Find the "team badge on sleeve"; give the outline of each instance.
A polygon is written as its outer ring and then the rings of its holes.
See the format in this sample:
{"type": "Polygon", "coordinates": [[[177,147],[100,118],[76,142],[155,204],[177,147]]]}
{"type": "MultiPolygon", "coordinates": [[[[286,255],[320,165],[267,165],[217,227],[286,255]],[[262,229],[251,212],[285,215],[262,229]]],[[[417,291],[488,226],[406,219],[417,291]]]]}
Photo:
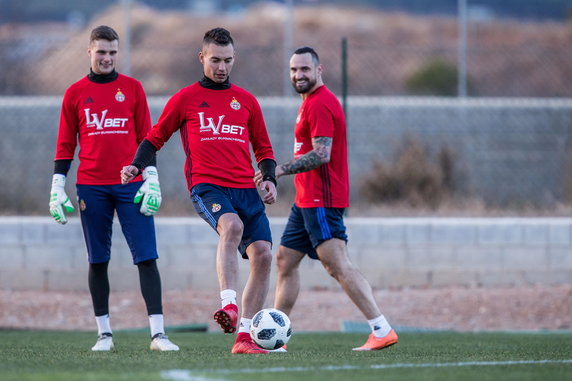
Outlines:
{"type": "Polygon", "coordinates": [[[241,108],[241,104],[233,97],[233,99],[230,104],[230,107],[235,110],[239,110],[241,108]]]}
{"type": "Polygon", "coordinates": [[[215,213],[221,210],[221,205],[217,203],[213,203],[212,206],[212,212],[215,213]]]}
{"type": "Polygon", "coordinates": [[[125,100],[125,96],[121,91],[119,88],[115,96],[116,101],[121,102],[123,102],[125,100]]]}

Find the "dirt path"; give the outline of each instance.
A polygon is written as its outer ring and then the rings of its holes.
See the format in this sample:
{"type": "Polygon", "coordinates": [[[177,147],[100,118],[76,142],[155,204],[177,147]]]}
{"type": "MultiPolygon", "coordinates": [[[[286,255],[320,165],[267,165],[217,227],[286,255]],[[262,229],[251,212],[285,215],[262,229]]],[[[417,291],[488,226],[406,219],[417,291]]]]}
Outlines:
{"type": "MultiPolygon", "coordinates": [[[[399,326],[468,331],[495,330],[539,330],[572,329],[572,285],[534,286],[522,288],[457,288],[380,290],[375,292],[375,296],[388,320],[395,326],[399,326]]],[[[1,290],[0,295],[0,329],[95,330],[90,295],[86,292],[19,292],[1,290]]],[[[344,293],[338,290],[314,290],[302,292],[291,316],[294,329],[300,331],[339,331],[342,321],[365,321],[344,293]]],[[[167,326],[201,323],[208,323],[209,330],[217,332],[218,328],[211,320],[212,312],[219,306],[218,293],[213,291],[165,291],[164,296],[165,321],[167,326]]],[[[113,329],[144,327],[148,325],[143,302],[139,292],[112,292],[110,303],[113,329]]]]}

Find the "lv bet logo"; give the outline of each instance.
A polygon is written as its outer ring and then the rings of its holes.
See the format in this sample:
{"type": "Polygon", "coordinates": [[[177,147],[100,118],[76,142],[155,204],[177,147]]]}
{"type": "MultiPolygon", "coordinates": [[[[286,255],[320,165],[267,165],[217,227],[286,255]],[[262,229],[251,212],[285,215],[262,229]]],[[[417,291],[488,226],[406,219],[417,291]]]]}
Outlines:
{"type": "Polygon", "coordinates": [[[225,117],[225,115],[221,115],[218,117],[218,121],[215,125],[214,118],[206,117],[205,119],[204,112],[199,112],[200,130],[201,133],[205,133],[211,131],[213,135],[227,134],[236,135],[243,135],[244,127],[236,125],[223,124],[223,120],[225,117]]]}
{"type": "Polygon", "coordinates": [[[86,120],[86,127],[91,128],[95,127],[97,131],[98,130],[102,130],[103,128],[116,127],[124,127],[129,118],[106,118],[108,110],[102,111],[100,116],[96,113],[90,113],[90,108],[84,109],[86,120]]]}

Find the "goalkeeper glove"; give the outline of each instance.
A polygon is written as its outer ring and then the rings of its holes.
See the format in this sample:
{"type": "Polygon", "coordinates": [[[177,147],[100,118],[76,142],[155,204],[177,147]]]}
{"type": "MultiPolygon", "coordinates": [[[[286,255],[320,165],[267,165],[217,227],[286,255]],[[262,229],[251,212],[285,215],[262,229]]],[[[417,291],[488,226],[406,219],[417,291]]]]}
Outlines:
{"type": "Polygon", "coordinates": [[[53,177],[51,190],[50,195],[49,209],[51,214],[56,221],[61,224],[66,224],[67,220],[64,212],[71,213],[75,210],[70,200],[65,191],[65,186],[66,176],[62,174],[54,174],[53,177]]]}
{"type": "Polygon", "coordinates": [[[153,166],[148,166],[143,170],[142,175],[144,182],[137,192],[133,202],[137,204],[137,203],[141,202],[140,212],[146,216],[153,216],[158,210],[162,201],[160,186],[157,169],[153,166]]]}

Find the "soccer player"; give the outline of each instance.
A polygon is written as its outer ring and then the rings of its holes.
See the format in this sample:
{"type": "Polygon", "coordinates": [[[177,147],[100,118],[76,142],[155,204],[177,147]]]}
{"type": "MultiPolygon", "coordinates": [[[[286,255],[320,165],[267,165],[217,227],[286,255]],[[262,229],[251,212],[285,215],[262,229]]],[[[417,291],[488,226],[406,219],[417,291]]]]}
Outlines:
{"type": "Polygon", "coordinates": [[[122,177],[124,182],[129,181],[141,171],[152,157],[176,131],[180,131],[183,148],[186,154],[185,175],[193,204],[197,212],[220,236],[216,256],[216,268],[220,287],[221,307],[214,314],[214,319],[225,333],[234,333],[237,329],[238,312],[237,301],[238,263],[237,250],[249,263],[250,273],[242,294],[242,312],[236,340],[232,348],[232,353],[268,353],[251,340],[249,333],[252,316],[262,308],[268,292],[271,261],[271,234],[264,203],[271,204],[276,200],[276,193],[274,172],[276,164],[260,106],[253,95],[230,82],[229,78],[235,59],[234,42],[229,32],[223,28],[215,28],[205,33],[198,57],[203,67],[204,76],[197,82],[182,89],[169,99],[157,123],[140,145],[131,165],[123,168],[122,177]],[[264,194],[261,200],[254,182],[250,145],[261,172],[259,187],[264,194]]]}
{"type": "MultiPolygon", "coordinates": [[[[300,286],[299,266],[306,253],[311,259],[319,260],[330,275],[335,278],[353,302],[367,318],[372,330],[366,344],[353,350],[360,351],[381,349],[394,344],[398,341],[397,335],[381,313],[374,299],[371,287],[365,278],[349,259],[346,246],[347,238],[343,217],[345,208],[349,207],[349,189],[345,116],[341,106],[335,95],[323,84],[322,75],[323,69],[317,53],[311,47],[304,47],[295,51],[290,60],[290,76],[294,89],[300,94],[302,101],[294,129],[295,139],[294,159],[277,166],[275,173],[276,178],[286,175],[296,174],[294,180],[296,192],[295,201],[282,237],[277,257],[277,275],[275,299],[275,308],[290,314],[298,295],[300,286]]],[[[255,176],[256,184],[262,180],[262,174],[258,172],[255,176]]]]}
{"type": "Polygon", "coordinates": [[[154,158],[138,177],[126,185],[121,185],[119,174],[123,165],[127,164],[134,154],[140,141],[145,137],[152,126],[145,93],[140,83],[136,80],[116,72],[115,67],[119,49],[119,39],[117,34],[110,26],[99,26],[92,30],[87,52],[90,59],[90,73],[69,87],[64,95],[56,147],[54,171],[49,206],[51,214],[59,224],[67,223],[65,212],[73,212],[74,208],[65,191],[66,177],[78,143],[80,147],[78,156],[80,161],[77,173],[77,192],[82,226],[87,249],[89,265],[88,282],[93,304],[98,331],[98,339],[92,351],[108,351],[114,348],[109,313],[109,301],[110,287],[108,277],[113,219],[116,212],[139,274],[141,291],[146,304],[152,338],[150,346],[151,350],[168,351],[179,350],[178,346],[172,343],[165,334],[162,304],[160,275],[156,264],[157,254],[153,216],[161,204],[161,195],[158,176],[154,158]]]}

